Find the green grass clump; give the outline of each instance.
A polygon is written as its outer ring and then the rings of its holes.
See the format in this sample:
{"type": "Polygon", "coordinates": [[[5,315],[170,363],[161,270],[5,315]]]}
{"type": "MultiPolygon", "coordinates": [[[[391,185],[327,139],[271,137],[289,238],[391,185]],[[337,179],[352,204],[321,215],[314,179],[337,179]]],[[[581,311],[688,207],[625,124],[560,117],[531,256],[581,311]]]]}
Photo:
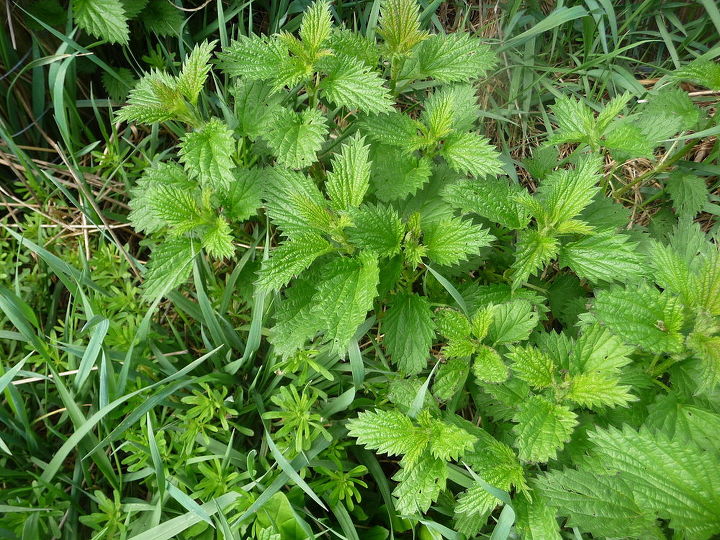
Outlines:
{"type": "Polygon", "coordinates": [[[10,538],[181,539],[430,538],[712,538],[720,534],[720,395],[720,293],[718,119],[720,13],[714,3],[512,2],[497,6],[408,0],[296,3],[223,1],[182,5],[162,0],[45,0],[9,7],[13,16],[0,35],[1,87],[0,132],[0,421],[0,536],[10,538]]]}

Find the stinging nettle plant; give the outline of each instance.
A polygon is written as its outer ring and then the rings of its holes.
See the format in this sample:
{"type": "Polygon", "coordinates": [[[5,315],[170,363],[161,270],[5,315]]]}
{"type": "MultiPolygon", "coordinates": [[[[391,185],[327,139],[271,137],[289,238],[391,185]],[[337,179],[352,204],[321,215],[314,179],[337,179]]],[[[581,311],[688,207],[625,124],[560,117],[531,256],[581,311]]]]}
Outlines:
{"type": "MultiPolygon", "coordinates": [[[[264,237],[269,243],[255,282],[255,294],[270,297],[267,356],[283,366],[302,366],[302,376],[272,400],[282,410],[265,413],[285,454],[296,456],[330,435],[314,405],[324,394],[313,386],[316,379],[333,380],[334,366],[349,353],[367,366],[350,368],[359,391],[366,370],[385,379],[364,384],[376,399],[344,424],[356,444],[397,459],[385,472],[394,480],[393,503],[398,514],[416,521],[425,513],[470,538],[486,530],[489,516],[501,506],[501,523],[515,518],[515,530],[525,538],[560,538],[561,524],[601,537],[660,537],[670,529],[689,538],[707,538],[720,532],[718,486],[709,479],[720,473],[718,450],[690,419],[698,413],[720,425],[712,397],[720,378],[720,258],[716,244],[691,222],[700,209],[675,172],[666,181],[679,220],[673,231],[651,237],[645,229],[628,230],[629,219],[622,206],[606,196],[624,160],[653,159],[658,148],[671,148],[677,134],[705,128],[708,122],[676,81],[702,78],[713,66],[676,74],[646,96],[647,105],[635,104],[629,93],[615,98],[597,113],[578,99],[560,98],[551,110],[555,133],[521,165],[537,186],[532,194],[516,180],[513,165],[481,133],[475,83],[496,64],[491,48],[470,33],[432,34],[422,29],[418,4],[407,0],[387,0],[382,4],[377,41],[333,24],[330,3],[318,0],[304,12],[298,35],[240,36],[213,57],[214,41],[196,45],[176,76],[155,70],[141,79],[116,119],[146,124],[166,123],[181,135],[176,159],[154,160],[133,191],[130,220],[154,245],[145,278],[145,296],[151,301],[184,283],[200,253],[214,260],[233,259],[239,245],[254,247],[264,237]],[[205,91],[211,72],[216,92],[205,91]]],[[[333,500],[361,498],[355,484],[365,465],[347,472],[326,470],[316,484],[333,493],[333,500]],[[348,482],[333,491],[331,478],[348,482]]],[[[687,188],[702,191],[694,179],[687,188]]]]}

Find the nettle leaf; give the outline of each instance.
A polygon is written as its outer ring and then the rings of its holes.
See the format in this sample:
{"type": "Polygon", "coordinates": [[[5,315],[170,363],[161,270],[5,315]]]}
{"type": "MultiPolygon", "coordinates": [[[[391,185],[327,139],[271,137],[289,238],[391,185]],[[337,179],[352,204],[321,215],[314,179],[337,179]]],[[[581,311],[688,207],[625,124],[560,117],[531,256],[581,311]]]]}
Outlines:
{"type": "Polygon", "coordinates": [[[372,170],[371,181],[373,185],[375,195],[380,201],[387,202],[402,199],[414,194],[428,182],[432,173],[431,163],[429,159],[408,154],[397,148],[385,145],[373,145],[371,152],[372,170]]]}
{"type": "Polygon", "coordinates": [[[303,173],[277,167],[268,171],[263,197],[266,202],[266,207],[271,220],[287,236],[292,238],[304,233],[315,233],[322,234],[327,233],[331,218],[326,208],[326,201],[312,179],[303,173]]]}
{"type": "Polygon", "coordinates": [[[157,202],[154,193],[163,187],[171,187],[181,190],[186,193],[191,193],[196,187],[194,182],[190,181],[184,171],[177,163],[172,162],[164,163],[157,163],[146,169],[135,187],[131,190],[132,198],[130,202],[131,211],[128,217],[136,231],[150,233],[156,232],[163,229],[167,224],[157,213],[157,202]]]}
{"type": "Polygon", "coordinates": [[[694,218],[705,206],[709,199],[710,193],[705,178],[689,174],[675,173],[671,174],[666,183],[666,189],[673,201],[673,206],[678,214],[682,217],[694,218]]]}
{"type": "Polygon", "coordinates": [[[638,399],[630,393],[631,387],[619,384],[619,379],[596,373],[584,373],[570,377],[570,385],[565,398],[577,404],[588,408],[625,406],[630,402],[638,399]]]}
{"type": "Polygon", "coordinates": [[[298,169],[310,165],[316,161],[316,155],[325,139],[328,129],[324,115],[318,109],[306,109],[298,113],[289,109],[281,108],[274,119],[270,130],[263,134],[279,163],[298,169]]]}
{"type": "Polygon", "coordinates": [[[171,227],[174,234],[183,234],[203,224],[204,220],[194,192],[181,185],[161,184],[153,187],[147,196],[148,207],[153,216],[165,225],[171,227]]]}
{"type": "Polygon", "coordinates": [[[648,287],[638,287],[623,289],[617,287],[612,289],[597,291],[593,309],[594,316],[625,342],[637,345],[650,352],[659,354],[681,352],[683,345],[683,337],[680,332],[683,322],[683,307],[677,299],[661,293],[657,289],[648,287]]]}
{"type": "Polygon", "coordinates": [[[543,389],[553,385],[556,368],[555,364],[552,358],[535,347],[529,346],[521,347],[519,346],[512,349],[506,356],[514,363],[511,365],[513,371],[519,378],[527,383],[532,387],[536,389],[543,389]]]}
{"type": "Polygon", "coordinates": [[[160,71],[151,71],[140,79],[134,88],[129,92],[128,104],[115,113],[115,117],[118,122],[135,122],[149,124],[169,121],[187,112],[187,108],[183,99],[176,87],[176,81],[172,76],[160,71]]]}
{"type": "Polygon", "coordinates": [[[419,5],[415,0],[386,0],[382,5],[380,16],[378,33],[384,40],[384,45],[390,56],[407,54],[419,43],[428,37],[427,32],[420,30],[419,5]]]}
{"type": "Polygon", "coordinates": [[[720,315],[720,251],[716,247],[713,252],[704,257],[704,260],[697,274],[697,282],[699,286],[697,293],[698,304],[711,314],[716,316],[720,315]]]}
{"type": "Polygon", "coordinates": [[[325,332],[325,339],[331,342],[334,351],[343,355],[357,329],[373,306],[379,280],[379,270],[376,256],[363,251],[357,258],[340,258],[327,264],[322,273],[324,279],[320,282],[314,299],[317,314],[321,318],[325,332]]]}
{"type": "Polygon", "coordinates": [[[448,358],[440,367],[437,372],[433,381],[433,394],[437,399],[445,401],[451,399],[460,389],[466,380],[470,367],[466,358],[448,358]]]}
{"type": "Polygon", "coordinates": [[[233,238],[230,226],[224,218],[217,216],[205,229],[202,235],[202,245],[206,252],[213,257],[218,258],[227,258],[232,256],[234,252],[233,238]]]}
{"type": "Polygon", "coordinates": [[[477,134],[467,132],[465,133],[455,133],[447,138],[440,152],[452,169],[460,173],[482,178],[489,176],[499,175],[503,173],[501,163],[498,158],[499,154],[494,146],[490,144],[488,139],[477,134]]]}
{"type": "Polygon", "coordinates": [[[253,169],[235,169],[235,179],[228,190],[224,191],[220,194],[220,199],[227,215],[231,220],[240,221],[244,221],[255,215],[262,204],[262,191],[260,178],[263,173],[262,169],[255,168],[253,169]]]}
{"type": "Polygon", "coordinates": [[[197,103],[199,95],[203,88],[210,69],[209,64],[216,41],[209,42],[205,41],[195,46],[190,54],[184,62],[180,73],[177,79],[177,87],[179,92],[189,101],[193,104],[197,103]]]}
{"type": "Polygon", "coordinates": [[[632,119],[622,119],[612,124],[602,143],[619,162],[642,157],[649,158],[653,157],[654,141],[650,140],[639,126],[634,123],[632,119]]]}
{"type": "Polygon", "coordinates": [[[400,252],[401,244],[405,231],[405,227],[396,211],[393,207],[379,204],[375,205],[367,204],[351,212],[352,226],[346,230],[350,241],[359,248],[373,252],[380,257],[391,257],[400,252]]]}
{"type": "Polygon", "coordinates": [[[666,437],[687,444],[692,443],[707,451],[716,453],[720,452],[720,443],[716,435],[720,430],[720,414],[708,410],[683,401],[683,400],[673,393],[660,396],[653,404],[648,407],[648,415],[645,420],[644,425],[654,431],[663,433],[666,437]]]}
{"type": "Polygon", "coordinates": [[[551,136],[548,142],[554,145],[569,142],[580,142],[588,144],[595,143],[598,135],[596,128],[596,123],[594,115],[591,109],[584,103],[574,98],[564,96],[557,99],[553,107],[551,108],[558,127],[557,131],[551,136]]]}
{"type": "Polygon", "coordinates": [[[418,444],[424,449],[427,444],[427,434],[418,430],[409,417],[398,410],[377,410],[360,412],[357,418],[352,419],[347,423],[348,435],[357,439],[358,444],[362,445],[371,450],[391,456],[403,456],[413,452],[418,444]]]}
{"type": "Polygon", "coordinates": [[[548,501],[535,490],[532,494],[532,501],[523,495],[516,496],[513,501],[513,506],[516,512],[516,528],[521,534],[523,539],[528,540],[562,540],[560,533],[560,527],[557,521],[555,509],[548,505],[548,501]]]}
{"type": "Polygon", "coordinates": [[[376,68],[379,62],[380,58],[379,50],[374,41],[359,33],[345,28],[334,30],[330,37],[330,48],[338,55],[342,55],[354,58],[361,61],[370,68],[376,68]]]}
{"type": "Polygon", "coordinates": [[[433,261],[441,265],[454,265],[470,256],[479,253],[480,248],[488,246],[494,238],[487,230],[481,228],[470,221],[459,218],[445,218],[433,222],[423,227],[423,242],[427,249],[427,256],[433,261]]]}
{"type": "Polygon", "coordinates": [[[527,193],[524,188],[503,178],[486,178],[480,181],[469,180],[452,183],[443,189],[442,195],[444,199],[464,212],[470,212],[475,213],[489,220],[500,224],[510,229],[524,229],[531,218],[524,206],[518,202],[519,196],[527,193]]]}
{"type": "Polygon", "coordinates": [[[403,374],[416,374],[424,369],[430,356],[430,350],[435,333],[435,325],[433,321],[431,308],[427,298],[411,293],[403,293],[396,294],[383,318],[384,344],[386,349],[392,360],[403,374]]]}
{"type": "Polygon", "coordinates": [[[126,15],[128,19],[132,19],[142,12],[148,3],[148,0],[122,0],[126,15]]]}
{"type": "Polygon", "coordinates": [[[543,210],[543,215],[537,217],[547,224],[553,226],[569,220],[578,215],[584,208],[590,204],[594,196],[599,190],[597,184],[601,177],[598,172],[601,167],[600,157],[596,155],[591,156],[581,159],[574,169],[564,169],[553,172],[541,183],[536,194],[536,198],[543,210]]]}
{"type": "Polygon", "coordinates": [[[329,4],[326,0],[317,0],[304,12],[299,31],[300,37],[304,45],[308,48],[312,55],[315,55],[330,36],[332,28],[332,23],[329,4]]]}
{"type": "Polygon", "coordinates": [[[569,358],[569,366],[571,373],[582,373],[606,375],[613,375],[618,374],[621,368],[631,363],[630,354],[634,352],[634,348],[626,345],[606,328],[596,324],[585,328],[572,349],[572,354],[569,358]]]}
{"type": "Polygon", "coordinates": [[[393,100],[387,88],[383,86],[384,79],[375,71],[358,59],[343,55],[336,55],[323,59],[319,67],[326,75],[321,81],[319,87],[322,92],[323,97],[336,106],[359,110],[368,113],[383,113],[393,110],[393,100]]]}
{"type": "Polygon", "coordinates": [[[586,237],[574,242],[563,244],[559,252],[559,263],[561,267],[568,267],[580,277],[595,283],[602,282],[629,282],[638,280],[645,275],[645,266],[641,257],[637,252],[637,244],[630,242],[630,236],[617,233],[612,230],[606,230],[586,237]]]}
{"type": "Polygon", "coordinates": [[[527,339],[532,331],[537,325],[539,318],[538,314],[534,311],[531,303],[526,300],[519,299],[496,306],[493,312],[494,316],[488,332],[488,338],[492,344],[516,343],[527,339]]]}
{"type": "Polygon", "coordinates": [[[320,330],[321,323],[314,311],[313,299],[316,291],[314,284],[310,279],[300,279],[295,280],[292,285],[284,290],[285,297],[277,306],[274,313],[275,323],[270,330],[269,340],[275,352],[284,358],[291,356],[304,345],[307,340],[313,338],[320,330]]]}
{"type": "Polygon", "coordinates": [[[247,36],[240,35],[217,55],[219,60],[219,66],[228,75],[241,77],[246,80],[277,80],[283,76],[291,62],[287,48],[275,37],[264,36],[260,37],[255,35],[247,36]]]}
{"type": "Polygon", "coordinates": [[[686,92],[679,88],[670,88],[666,87],[659,90],[648,95],[647,99],[648,103],[645,107],[643,113],[652,118],[666,117],[671,119],[677,127],[675,127],[674,132],[691,129],[696,126],[700,118],[700,109],[693,102],[686,92]]]}
{"type": "Polygon", "coordinates": [[[506,381],[509,376],[509,370],[499,354],[494,348],[482,345],[477,351],[473,358],[472,370],[475,378],[482,382],[491,383],[498,383],[506,381]]]}
{"type": "Polygon", "coordinates": [[[424,108],[421,118],[439,140],[448,131],[442,130],[441,125],[446,125],[448,129],[462,131],[471,130],[475,124],[480,114],[480,110],[477,101],[477,95],[474,87],[466,84],[444,86],[432,93],[424,103],[424,108]]]}
{"type": "Polygon", "coordinates": [[[552,402],[541,396],[533,395],[520,404],[519,408],[512,420],[517,423],[513,427],[513,431],[516,436],[515,446],[518,450],[518,456],[522,461],[542,463],[554,458],[559,450],[569,441],[577,422],[576,416],[569,408],[552,402]]]}
{"type": "Polygon", "coordinates": [[[402,149],[406,153],[412,152],[424,144],[418,132],[420,125],[408,116],[398,112],[391,112],[386,114],[367,116],[358,123],[367,136],[372,140],[378,143],[402,149]]]}
{"type": "Polygon", "coordinates": [[[272,87],[266,83],[261,81],[240,80],[229,90],[234,97],[234,109],[238,124],[237,130],[243,135],[254,139],[264,134],[269,130],[276,115],[281,108],[282,94],[274,93],[272,87]]]}
{"type": "Polygon", "coordinates": [[[720,90],[720,64],[709,60],[696,60],[686,65],[675,71],[673,78],[678,80],[691,81],[712,90],[720,90]]]}
{"type": "Polygon", "coordinates": [[[636,537],[658,538],[663,536],[655,523],[655,517],[653,513],[641,507],[635,499],[632,489],[624,480],[620,478],[571,469],[565,469],[561,471],[552,471],[539,476],[537,484],[548,504],[555,508],[560,515],[568,518],[567,527],[576,527],[600,537],[636,537]]]}
{"type": "Polygon", "coordinates": [[[227,189],[234,180],[233,170],[234,164],[232,157],[235,153],[236,143],[232,132],[226,124],[217,118],[213,118],[197,130],[189,133],[182,138],[179,151],[180,160],[184,165],[189,176],[196,179],[204,186],[220,190],[227,189]]]}
{"type": "Polygon", "coordinates": [[[448,34],[436,34],[427,39],[417,48],[415,56],[416,61],[412,72],[413,78],[431,78],[445,83],[467,81],[484,77],[486,73],[494,67],[497,61],[492,49],[478,38],[466,33],[455,32],[448,34]]]}
{"type": "Polygon", "coordinates": [[[342,145],[340,153],[334,155],[332,162],[333,170],[327,173],[327,180],[325,184],[325,189],[330,199],[331,206],[340,210],[346,210],[350,208],[359,206],[362,202],[369,186],[370,172],[369,147],[365,145],[365,139],[357,134],[347,142],[342,145]]]}
{"type": "Polygon", "coordinates": [[[447,476],[447,464],[443,461],[428,455],[411,465],[402,465],[399,471],[391,478],[399,483],[393,491],[393,495],[396,497],[395,508],[402,515],[424,514],[438,498],[441,492],[445,489],[447,476]]]}
{"type": "Polygon", "coordinates": [[[516,251],[515,260],[512,266],[512,287],[517,288],[527,281],[530,276],[535,274],[540,270],[545,268],[557,255],[560,247],[557,239],[551,236],[548,236],[534,229],[530,229],[521,232],[516,245],[516,251]]]}
{"type": "Polygon", "coordinates": [[[127,16],[123,4],[120,0],[73,0],[72,5],[75,20],[79,27],[95,37],[114,43],[127,44],[129,39],[129,28],[127,22],[127,16]]]}
{"type": "Polygon", "coordinates": [[[266,291],[277,290],[286,285],[294,277],[307,268],[320,256],[331,251],[332,247],[327,241],[318,234],[305,233],[283,243],[274,250],[272,256],[268,259],[264,260],[256,283],[259,288],[266,291]]]}
{"type": "Polygon", "coordinates": [[[144,277],[143,288],[144,286],[143,297],[150,302],[154,300],[164,292],[168,292],[184,282],[190,273],[193,260],[200,248],[199,242],[190,238],[181,236],[168,239],[154,248],[144,277]]]}
{"type": "Polygon", "coordinates": [[[147,30],[160,36],[179,36],[184,22],[185,18],[181,11],[175,5],[170,2],[159,0],[149,0],[147,7],[142,11],[142,22],[147,30]]]}
{"type": "Polygon", "coordinates": [[[696,538],[709,538],[720,533],[720,514],[716,511],[720,504],[720,486],[715,480],[720,474],[720,462],[717,456],[676,440],[671,440],[658,433],[653,433],[643,428],[639,432],[625,425],[622,430],[614,428],[594,430],[588,434],[593,446],[591,452],[602,471],[625,482],[640,507],[656,513],[661,519],[669,519],[670,527],[683,536],[696,538]]]}

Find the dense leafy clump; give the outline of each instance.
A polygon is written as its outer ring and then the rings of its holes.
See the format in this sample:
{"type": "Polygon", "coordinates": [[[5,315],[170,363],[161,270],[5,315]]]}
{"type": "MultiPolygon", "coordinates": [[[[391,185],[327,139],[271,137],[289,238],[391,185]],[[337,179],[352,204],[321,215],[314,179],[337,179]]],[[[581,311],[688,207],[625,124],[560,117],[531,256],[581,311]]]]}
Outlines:
{"type": "MultiPolygon", "coordinates": [[[[425,29],[419,5],[410,0],[385,0],[379,13],[376,39],[334,24],[330,3],[318,0],[305,10],[297,33],[239,36],[223,47],[207,40],[190,51],[175,74],[153,69],[141,78],[114,119],[155,133],[160,123],[177,136],[174,147],[151,156],[131,194],[129,219],[151,253],[143,275],[142,299],[154,308],[169,296],[184,316],[204,321],[202,338],[220,374],[177,401],[179,421],[153,416],[150,409],[173,394],[158,389],[147,407],[139,405],[141,423],[124,422],[116,432],[76,439],[95,467],[115,475],[104,449],[127,431],[127,440],[114,455],[150,495],[146,501],[121,502],[119,482],[110,494],[96,491],[96,512],[79,520],[107,537],[134,532],[138,538],[215,537],[211,515],[222,509],[222,536],[272,540],[311,537],[332,527],[373,538],[419,533],[435,538],[509,537],[511,527],[519,538],[710,538],[720,535],[720,400],[720,249],[695,219],[708,202],[708,187],[697,171],[678,167],[661,180],[672,201],[671,221],[662,229],[631,222],[614,186],[623,164],[638,159],[663,172],[681,159],[685,134],[718,127],[679,85],[682,80],[717,87],[717,65],[699,61],[671,74],[641,96],[626,91],[596,110],[574,97],[560,97],[549,107],[547,135],[524,162],[501,153],[484,132],[478,88],[497,63],[493,49],[472,33],[433,33],[425,29]],[[245,280],[234,314],[231,293],[213,298],[213,274],[232,284],[245,280]],[[170,500],[185,513],[159,523],[160,510],[170,500]],[[304,506],[324,517],[311,522],[297,515],[304,506]],[[245,445],[242,453],[233,447],[237,436],[245,445]]],[[[93,13],[103,2],[74,1],[77,24],[92,34],[125,42],[128,5],[146,9],[144,3],[106,0],[106,28],[93,13]]],[[[182,373],[155,349],[168,374],[154,384],[175,385],[182,373]]],[[[133,342],[115,384],[128,385],[133,342]]],[[[60,489],[51,467],[36,489],[60,489]]]]}

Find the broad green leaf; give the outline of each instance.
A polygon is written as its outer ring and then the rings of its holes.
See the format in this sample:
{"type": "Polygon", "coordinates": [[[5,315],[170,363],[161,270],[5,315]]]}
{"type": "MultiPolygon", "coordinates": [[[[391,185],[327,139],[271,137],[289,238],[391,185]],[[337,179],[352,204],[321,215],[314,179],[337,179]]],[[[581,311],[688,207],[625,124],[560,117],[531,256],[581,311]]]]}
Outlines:
{"type": "Polygon", "coordinates": [[[384,345],[392,360],[403,374],[416,374],[424,369],[430,356],[430,350],[435,332],[435,327],[429,302],[425,297],[412,293],[402,293],[395,295],[383,319],[384,345]]]}
{"type": "Polygon", "coordinates": [[[276,248],[270,258],[263,261],[261,270],[258,275],[257,286],[263,291],[277,290],[286,285],[294,277],[307,268],[320,256],[328,252],[332,249],[329,243],[318,234],[308,233],[302,234],[291,240],[286,241],[276,248]]]}
{"type": "Polygon", "coordinates": [[[227,125],[217,118],[213,118],[197,130],[189,133],[182,138],[179,151],[180,159],[190,177],[195,178],[205,187],[221,190],[229,188],[234,179],[233,171],[234,163],[232,157],[235,153],[236,142],[231,131],[227,125]]]}
{"type": "Polygon", "coordinates": [[[274,93],[270,85],[262,81],[240,80],[229,90],[234,98],[234,109],[238,124],[237,128],[240,134],[254,139],[264,134],[271,128],[273,121],[281,106],[282,94],[274,93]]]}
{"type": "Polygon", "coordinates": [[[112,43],[127,44],[129,37],[129,28],[127,22],[127,16],[124,9],[123,4],[120,0],[73,0],[72,4],[75,20],[79,27],[94,36],[112,43]]]}
{"type": "Polygon", "coordinates": [[[495,349],[487,346],[481,346],[473,358],[472,370],[475,378],[482,382],[491,383],[500,383],[506,381],[509,375],[509,369],[495,349]]]}
{"type": "Polygon", "coordinates": [[[423,242],[427,249],[427,256],[433,261],[441,265],[452,265],[479,253],[480,248],[488,246],[494,238],[488,231],[472,223],[472,221],[458,218],[446,218],[431,223],[423,228],[423,242]]]}
{"type": "Polygon", "coordinates": [[[533,395],[519,405],[519,409],[513,418],[514,423],[513,430],[516,437],[515,446],[519,451],[518,455],[521,461],[542,463],[554,458],[559,450],[568,442],[577,423],[576,415],[567,407],[554,403],[539,395],[533,395]]]}
{"type": "Polygon", "coordinates": [[[499,158],[499,154],[494,146],[490,144],[488,139],[477,134],[467,132],[465,133],[454,133],[447,138],[440,152],[452,169],[460,173],[482,178],[495,176],[504,173],[499,158]]]}
{"type": "Polygon", "coordinates": [[[419,124],[408,116],[398,112],[390,112],[386,114],[373,115],[363,118],[359,123],[361,129],[370,139],[378,143],[395,147],[400,149],[407,153],[411,152],[424,144],[423,140],[418,133],[419,124]]]}
{"type": "Polygon", "coordinates": [[[346,230],[350,241],[356,246],[375,253],[380,257],[391,257],[400,252],[401,244],[405,231],[405,227],[397,213],[393,207],[379,204],[375,205],[367,204],[351,212],[352,226],[346,230]]]}
{"type": "Polygon", "coordinates": [[[192,104],[196,104],[199,96],[204,86],[208,74],[210,70],[209,64],[216,41],[210,42],[206,41],[195,46],[184,62],[180,73],[178,77],[177,84],[178,91],[192,104]]]}
{"type": "Polygon", "coordinates": [[[178,286],[186,280],[190,272],[193,260],[199,250],[200,245],[191,239],[184,237],[176,237],[165,241],[153,249],[144,279],[144,290],[143,295],[146,300],[153,301],[164,291],[166,292],[178,286]]]}
{"type": "Polygon", "coordinates": [[[705,206],[709,199],[710,194],[705,178],[689,174],[676,173],[670,175],[666,183],[666,189],[673,202],[673,206],[680,217],[694,218],[705,206]]]}
{"type": "Polygon", "coordinates": [[[578,215],[584,208],[588,206],[599,189],[597,185],[600,179],[599,171],[601,166],[600,158],[594,155],[583,159],[572,169],[564,169],[553,172],[541,183],[536,195],[537,200],[543,210],[542,216],[535,216],[548,226],[554,226],[571,219],[578,215]]]}
{"type": "Polygon", "coordinates": [[[488,339],[492,344],[515,343],[527,339],[532,331],[537,325],[539,319],[538,314],[534,311],[531,303],[525,300],[514,300],[514,301],[498,305],[494,310],[494,317],[488,333],[488,339]]]}
{"type": "Polygon", "coordinates": [[[712,90],[720,90],[720,64],[709,60],[697,60],[685,65],[676,71],[673,75],[674,79],[681,80],[690,81],[701,85],[712,90]]]}
{"type": "Polygon", "coordinates": [[[271,220],[287,236],[292,238],[304,233],[313,233],[324,234],[328,232],[330,221],[330,216],[326,208],[326,202],[315,183],[303,173],[286,169],[282,167],[276,167],[269,170],[265,181],[263,198],[266,202],[266,207],[271,220]]]}
{"type": "Polygon", "coordinates": [[[405,153],[401,149],[386,145],[376,145],[372,148],[370,156],[372,162],[371,169],[371,181],[373,185],[375,196],[380,200],[384,202],[403,199],[414,194],[426,184],[430,179],[432,171],[430,160],[425,157],[418,157],[414,155],[405,153]]]}
{"type": "Polygon", "coordinates": [[[214,220],[205,227],[201,239],[204,250],[211,256],[215,258],[228,258],[232,256],[235,250],[230,226],[226,220],[218,215],[214,220]]]}
{"type": "Polygon", "coordinates": [[[369,186],[370,172],[370,163],[368,159],[368,153],[369,147],[365,145],[364,138],[356,134],[349,141],[342,145],[340,153],[334,155],[332,162],[333,170],[328,172],[325,188],[330,200],[331,205],[338,210],[347,210],[353,207],[358,207],[362,202],[369,186]]]}
{"type": "Polygon", "coordinates": [[[279,163],[295,169],[299,169],[310,165],[316,161],[316,155],[323,143],[328,132],[325,116],[318,109],[305,109],[299,113],[293,111],[289,109],[281,108],[276,115],[269,130],[263,134],[279,163]]]}
{"type": "Polygon", "coordinates": [[[177,89],[177,82],[172,76],[160,71],[151,71],[140,79],[134,88],[129,92],[128,104],[116,112],[115,118],[118,122],[135,122],[148,124],[165,122],[178,117],[183,118],[187,111],[187,107],[180,93],[177,89]]]}
{"type": "Polygon", "coordinates": [[[334,105],[352,110],[356,109],[368,113],[384,113],[392,110],[393,100],[388,89],[383,86],[384,81],[380,75],[358,59],[343,55],[336,55],[322,60],[318,67],[327,75],[321,80],[319,87],[324,98],[334,105]]]}
{"type": "Polygon", "coordinates": [[[443,82],[465,82],[483,77],[496,63],[496,57],[492,49],[478,38],[467,33],[454,32],[454,33],[433,35],[420,44],[415,55],[415,65],[410,73],[413,78],[431,78],[443,82]]]}
{"type": "Polygon", "coordinates": [[[570,377],[566,399],[586,408],[625,406],[630,402],[638,399],[630,393],[631,386],[619,384],[618,378],[596,373],[583,373],[570,377]]]}
{"type": "Polygon", "coordinates": [[[173,162],[163,163],[161,162],[153,165],[146,169],[131,192],[132,198],[129,204],[131,211],[128,217],[134,228],[140,232],[152,233],[161,230],[166,226],[166,222],[158,215],[156,209],[155,192],[164,187],[172,187],[190,194],[195,188],[194,182],[190,181],[182,168],[173,162]]]}
{"type": "Polygon", "coordinates": [[[428,34],[420,29],[419,6],[415,0],[385,0],[381,8],[378,34],[384,39],[384,45],[388,52],[389,56],[405,55],[411,51],[418,43],[427,38],[428,34]]]}
{"type": "Polygon", "coordinates": [[[580,142],[588,144],[596,144],[598,135],[597,131],[595,118],[591,110],[587,105],[576,99],[571,97],[562,97],[557,99],[552,109],[553,114],[558,127],[557,131],[550,137],[549,143],[553,145],[568,142],[580,142]]]}
{"type": "Polygon", "coordinates": [[[302,19],[299,32],[300,37],[303,43],[308,49],[312,56],[315,56],[328,39],[330,35],[332,27],[332,23],[329,6],[327,0],[316,0],[304,13],[302,19]]]}
{"type": "Polygon", "coordinates": [[[512,267],[512,286],[515,290],[528,280],[528,278],[547,266],[557,255],[559,251],[559,243],[557,239],[551,236],[545,235],[534,229],[529,229],[520,233],[516,247],[515,260],[512,267]]]}
{"type": "Polygon", "coordinates": [[[396,509],[400,514],[413,515],[422,514],[428,511],[432,503],[436,501],[446,486],[447,466],[442,460],[434,458],[428,454],[412,464],[402,464],[400,470],[391,478],[398,483],[392,493],[396,498],[395,505],[396,509]]]}
{"type": "Polygon", "coordinates": [[[605,230],[585,237],[579,240],[563,244],[559,252],[558,261],[561,267],[568,267],[580,277],[589,280],[594,283],[605,282],[618,282],[625,283],[641,279],[645,274],[645,266],[641,257],[637,252],[637,244],[631,242],[628,235],[617,233],[612,230],[605,230]]]}
{"type": "Polygon", "coordinates": [[[556,366],[552,358],[535,347],[529,346],[519,346],[514,348],[506,355],[512,362],[512,370],[519,378],[527,383],[532,387],[536,389],[542,389],[553,385],[555,377],[556,366]]]}
{"type": "Polygon", "coordinates": [[[459,181],[448,185],[442,193],[444,199],[464,212],[471,212],[511,229],[523,229],[531,219],[525,207],[518,202],[518,197],[527,192],[521,186],[511,183],[502,178],[487,178],[480,180],[459,181]]]}

